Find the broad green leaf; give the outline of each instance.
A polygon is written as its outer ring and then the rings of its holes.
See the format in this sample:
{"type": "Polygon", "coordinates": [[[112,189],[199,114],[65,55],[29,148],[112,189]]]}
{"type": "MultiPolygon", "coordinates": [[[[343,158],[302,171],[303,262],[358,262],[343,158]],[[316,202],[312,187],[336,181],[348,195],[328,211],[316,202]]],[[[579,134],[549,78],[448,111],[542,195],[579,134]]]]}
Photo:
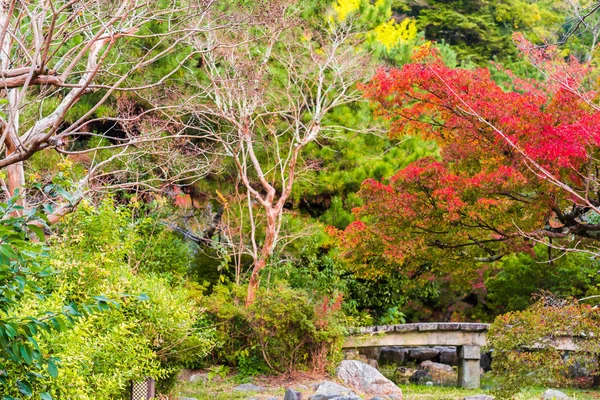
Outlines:
{"type": "Polygon", "coordinates": [[[49,375],[53,378],[57,378],[58,374],[58,368],[57,366],[52,359],[48,361],[48,371],[49,375]]]}
{"type": "Polygon", "coordinates": [[[17,390],[18,388],[19,392],[28,397],[32,396],[33,392],[32,386],[29,382],[21,380],[20,380],[16,382],[17,390]]]}

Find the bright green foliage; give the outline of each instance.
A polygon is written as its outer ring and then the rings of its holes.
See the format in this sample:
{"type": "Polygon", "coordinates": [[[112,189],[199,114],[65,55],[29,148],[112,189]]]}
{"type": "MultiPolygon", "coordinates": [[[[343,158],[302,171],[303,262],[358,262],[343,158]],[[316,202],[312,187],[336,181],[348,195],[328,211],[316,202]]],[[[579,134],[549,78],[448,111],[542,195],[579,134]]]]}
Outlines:
{"type": "Polygon", "coordinates": [[[511,312],[496,318],[488,333],[488,347],[493,349],[493,357],[492,370],[495,382],[494,390],[499,398],[509,398],[523,388],[536,385],[545,386],[554,386],[566,383],[568,367],[576,361],[588,366],[600,353],[600,311],[588,305],[580,304],[575,301],[561,300],[553,296],[544,295],[536,304],[526,310],[518,312],[511,312]],[[575,337],[580,355],[563,358],[564,351],[558,348],[563,337],[575,337]]]}
{"type": "Polygon", "coordinates": [[[541,290],[547,290],[559,296],[569,296],[578,298],[597,293],[600,285],[598,274],[598,262],[588,255],[569,253],[550,261],[548,259],[548,248],[540,245],[534,248],[535,256],[524,253],[512,254],[502,259],[491,275],[485,282],[487,291],[486,306],[492,313],[499,314],[505,312],[523,310],[531,304],[531,296],[541,290]]]}
{"type": "Polygon", "coordinates": [[[19,305],[21,312],[27,315],[35,314],[37,310],[60,310],[63,304],[74,302],[87,303],[94,299],[102,299],[106,302],[117,301],[121,306],[76,321],[71,328],[58,333],[45,334],[37,340],[42,351],[61,360],[57,378],[46,382],[50,393],[61,399],[83,400],[88,399],[108,400],[126,398],[126,390],[131,380],[139,380],[151,376],[165,382],[183,365],[195,365],[205,356],[215,343],[211,329],[204,328],[202,311],[194,297],[199,293],[191,286],[186,287],[157,275],[143,272],[155,268],[151,263],[147,269],[141,256],[130,257],[142,246],[150,260],[159,260],[163,271],[168,269],[162,264],[170,262],[163,251],[155,252],[152,246],[145,246],[131,218],[131,212],[125,208],[115,207],[111,201],[105,201],[97,210],[86,204],[69,217],[58,236],[52,238],[49,263],[57,272],[46,285],[48,294],[43,300],[32,296],[22,299],[19,305]]]}
{"type": "Polygon", "coordinates": [[[555,1],[511,0],[452,0],[448,1],[434,0],[426,3],[409,0],[394,1],[393,8],[416,18],[418,31],[424,31],[426,39],[449,44],[458,52],[460,61],[470,60],[481,65],[494,58],[503,60],[510,56],[516,56],[516,50],[511,40],[511,34],[515,31],[524,32],[533,42],[548,39],[551,33],[560,29],[567,13],[566,7],[555,1]]]}
{"type": "MultiPolygon", "coordinates": [[[[405,138],[399,141],[387,139],[374,134],[357,133],[350,130],[345,130],[332,139],[310,144],[305,151],[305,158],[320,166],[309,171],[303,179],[298,181],[293,193],[294,203],[314,217],[321,217],[322,222],[343,230],[352,220],[351,209],[361,205],[361,200],[356,194],[364,180],[371,177],[381,180],[388,179],[399,169],[420,158],[437,153],[435,145],[417,138],[405,138]]],[[[369,107],[364,104],[340,107],[329,116],[335,124],[353,129],[357,129],[369,124],[376,125],[369,107]]]]}
{"type": "Polygon", "coordinates": [[[47,255],[45,246],[40,242],[44,240],[44,234],[40,226],[46,227],[44,215],[36,213],[34,209],[24,211],[22,207],[17,205],[18,197],[10,199],[7,203],[0,203],[0,250],[0,392],[7,395],[2,399],[13,399],[10,395],[31,397],[34,392],[39,394],[43,400],[52,398],[47,391],[48,378],[56,378],[58,374],[58,359],[47,354],[39,343],[41,335],[56,335],[68,330],[75,318],[89,316],[96,312],[109,310],[109,304],[118,305],[108,299],[97,296],[89,299],[89,304],[79,304],[65,302],[53,308],[42,308],[35,310],[24,309],[22,304],[30,298],[44,300],[42,285],[54,271],[44,262],[47,255]]]}
{"type": "Polygon", "coordinates": [[[224,344],[213,356],[217,361],[234,365],[242,374],[251,375],[267,372],[289,372],[302,368],[311,368],[315,370],[322,370],[329,366],[333,356],[338,354],[344,334],[339,313],[341,296],[313,298],[306,291],[289,288],[285,283],[277,282],[269,288],[262,288],[257,295],[256,301],[250,307],[242,307],[245,288],[241,287],[218,286],[207,300],[206,304],[207,312],[217,327],[220,339],[224,344]]]}

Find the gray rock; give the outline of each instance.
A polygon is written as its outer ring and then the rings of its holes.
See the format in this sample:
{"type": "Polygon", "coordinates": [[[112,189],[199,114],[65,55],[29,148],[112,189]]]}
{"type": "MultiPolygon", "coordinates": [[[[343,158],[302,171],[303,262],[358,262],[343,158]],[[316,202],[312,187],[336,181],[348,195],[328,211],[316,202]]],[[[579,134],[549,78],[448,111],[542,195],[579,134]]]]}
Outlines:
{"type": "Polygon", "coordinates": [[[237,386],[232,389],[233,391],[240,392],[248,391],[257,392],[261,392],[266,391],[266,388],[252,384],[253,383],[246,383],[237,386]]]}
{"type": "Polygon", "coordinates": [[[425,383],[425,386],[429,387],[433,387],[433,382],[429,381],[425,383]]]}
{"type": "Polygon", "coordinates": [[[292,390],[293,389],[296,391],[305,391],[309,390],[309,387],[305,385],[301,384],[297,384],[297,385],[292,386],[292,390]]]}
{"type": "Polygon", "coordinates": [[[207,382],[208,380],[208,373],[202,373],[198,372],[190,375],[189,380],[191,382],[199,382],[197,381],[207,382]]]}
{"type": "Polygon", "coordinates": [[[432,381],[445,386],[449,386],[456,385],[458,378],[457,373],[451,366],[444,364],[434,362],[430,361],[425,361],[420,364],[421,369],[427,371],[431,377],[432,381]]]}
{"type": "Polygon", "coordinates": [[[330,381],[324,381],[317,384],[315,388],[315,395],[334,395],[339,396],[353,394],[355,393],[352,390],[352,389],[346,387],[330,381]]]}
{"type": "Polygon", "coordinates": [[[343,395],[335,394],[316,394],[309,397],[308,400],[362,400],[362,398],[354,394],[343,395]]]}
{"type": "Polygon", "coordinates": [[[177,400],[198,400],[197,398],[185,397],[178,397],[177,400]]]}
{"type": "Polygon", "coordinates": [[[440,353],[439,349],[424,347],[417,347],[419,348],[414,348],[409,351],[408,357],[413,360],[420,361],[434,360],[440,353]]]}
{"type": "Polygon", "coordinates": [[[552,389],[548,389],[543,393],[542,398],[545,400],[566,400],[570,399],[566,394],[558,390],[552,389]]]}
{"type": "Polygon", "coordinates": [[[338,398],[341,395],[337,394],[316,394],[309,397],[308,400],[329,400],[338,398]]]}
{"type": "Polygon", "coordinates": [[[431,361],[427,360],[429,361],[425,361],[420,364],[421,368],[426,370],[430,372],[437,371],[439,371],[449,373],[453,373],[454,371],[452,367],[448,365],[431,361]]]}
{"type": "Polygon", "coordinates": [[[289,388],[285,390],[284,400],[301,400],[302,398],[302,394],[294,389],[289,388]]]}
{"type": "Polygon", "coordinates": [[[494,397],[489,395],[481,394],[476,394],[478,395],[474,395],[465,397],[464,398],[463,400],[494,400],[494,397]]]}
{"type": "Polygon", "coordinates": [[[406,359],[408,353],[407,349],[398,347],[383,347],[380,352],[379,361],[383,364],[393,364],[400,365],[404,363],[406,359]]]}
{"type": "Polygon", "coordinates": [[[278,398],[274,397],[269,397],[271,398],[267,398],[267,400],[280,400],[278,398]]]}
{"type": "Polygon", "coordinates": [[[432,381],[432,378],[428,371],[422,370],[418,370],[414,372],[414,373],[408,380],[412,383],[420,384],[424,384],[425,382],[432,381]]]}
{"type": "Polygon", "coordinates": [[[382,375],[378,370],[367,364],[352,360],[345,360],[340,363],[336,370],[336,375],[340,381],[353,388],[362,392],[373,395],[387,395],[391,394],[395,395],[402,396],[402,390],[391,381],[382,375]]]}
{"type": "Polygon", "coordinates": [[[457,348],[441,348],[440,351],[439,355],[439,359],[440,363],[441,363],[453,366],[457,366],[458,364],[458,355],[456,349],[457,348]]]}

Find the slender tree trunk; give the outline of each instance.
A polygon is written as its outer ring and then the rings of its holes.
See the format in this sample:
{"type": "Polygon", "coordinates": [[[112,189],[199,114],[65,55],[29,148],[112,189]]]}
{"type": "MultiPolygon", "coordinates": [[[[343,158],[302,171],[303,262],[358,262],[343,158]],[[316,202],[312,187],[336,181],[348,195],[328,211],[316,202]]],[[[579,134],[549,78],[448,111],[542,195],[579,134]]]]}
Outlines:
{"type": "Polygon", "coordinates": [[[260,281],[259,277],[260,273],[266,266],[273,253],[278,234],[278,213],[273,207],[266,210],[267,219],[266,230],[264,243],[261,250],[259,258],[255,260],[249,282],[246,300],[246,306],[253,304],[255,300],[260,281]]]}
{"type": "MultiPolygon", "coordinates": [[[[4,143],[5,151],[7,156],[17,151],[19,143],[19,114],[18,99],[19,93],[17,89],[9,89],[6,94],[6,98],[8,102],[6,105],[4,129],[1,136],[4,138],[4,143]]],[[[26,206],[24,188],[25,183],[24,168],[23,161],[7,166],[8,189],[11,197],[18,191],[20,196],[18,204],[24,207],[26,206]]],[[[1,42],[0,60],[0,66],[5,72],[11,68],[10,59],[11,36],[5,32],[1,42]]],[[[0,2],[0,31],[2,31],[9,25],[11,7],[7,1],[0,2]]]]}

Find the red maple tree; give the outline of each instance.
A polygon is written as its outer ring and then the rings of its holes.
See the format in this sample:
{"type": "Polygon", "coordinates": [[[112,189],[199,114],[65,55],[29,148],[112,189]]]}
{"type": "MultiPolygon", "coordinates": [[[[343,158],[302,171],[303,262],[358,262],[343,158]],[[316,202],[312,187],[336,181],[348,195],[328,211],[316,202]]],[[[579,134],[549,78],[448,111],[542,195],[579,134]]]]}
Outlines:
{"type": "Polygon", "coordinates": [[[342,240],[348,259],[365,278],[389,273],[389,267],[401,268],[410,275],[428,276],[429,271],[451,269],[457,274],[456,265],[476,265],[476,261],[494,261],[511,252],[530,250],[533,244],[540,242],[569,251],[594,251],[594,245],[600,242],[600,189],[598,153],[600,142],[600,111],[594,102],[596,94],[587,88],[595,70],[574,60],[563,60],[551,49],[536,49],[519,36],[515,38],[526,56],[548,77],[542,83],[513,77],[511,88],[507,89],[494,81],[488,69],[448,68],[434,52],[428,50],[416,55],[415,62],[398,69],[381,69],[364,88],[366,96],[376,104],[377,114],[391,121],[390,136],[416,135],[438,142],[440,156],[425,158],[411,164],[384,183],[371,179],[364,182],[360,192],[365,204],[354,211],[358,220],[345,229],[342,240]]]}

